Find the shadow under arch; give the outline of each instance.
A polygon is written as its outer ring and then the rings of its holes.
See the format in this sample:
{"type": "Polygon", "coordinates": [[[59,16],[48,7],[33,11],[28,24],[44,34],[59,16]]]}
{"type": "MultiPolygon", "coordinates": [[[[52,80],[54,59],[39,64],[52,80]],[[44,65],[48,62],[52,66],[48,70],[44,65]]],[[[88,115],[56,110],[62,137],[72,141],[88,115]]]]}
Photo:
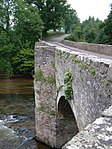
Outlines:
{"type": "Polygon", "coordinates": [[[66,100],[64,96],[61,96],[60,100],[59,98],[58,108],[58,112],[57,121],[58,125],[57,132],[57,142],[58,146],[62,146],[63,145],[67,142],[72,139],[72,137],[76,135],[79,132],[76,120],[70,105],[68,101],[66,100]]]}

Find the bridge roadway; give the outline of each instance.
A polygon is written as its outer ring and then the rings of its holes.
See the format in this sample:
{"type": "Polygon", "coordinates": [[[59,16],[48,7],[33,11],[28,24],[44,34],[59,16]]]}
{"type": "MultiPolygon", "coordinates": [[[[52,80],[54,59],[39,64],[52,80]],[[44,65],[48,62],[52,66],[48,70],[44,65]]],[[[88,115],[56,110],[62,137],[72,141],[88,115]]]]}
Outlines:
{"type": "Polygon", "coordinates": [[[58,48],[58,47],[61,48],[59,47],[63,48],[62,47],[70,50],[78,52],[85,55],[85,54],[89,56],[93,55],[92,56],[94,55],[96,57],[106,59],[112,60],[112,56],[108,56],[106,55],[100,54],[93,52],[88,51],[73,47],[68,46],[61,43],[60,40],[61,39],[62,40],[64,36],[61,38],[62,37],[58,38],[55,38],[51,40],[47,41],[48,43],[52,44],[58,48]]]}

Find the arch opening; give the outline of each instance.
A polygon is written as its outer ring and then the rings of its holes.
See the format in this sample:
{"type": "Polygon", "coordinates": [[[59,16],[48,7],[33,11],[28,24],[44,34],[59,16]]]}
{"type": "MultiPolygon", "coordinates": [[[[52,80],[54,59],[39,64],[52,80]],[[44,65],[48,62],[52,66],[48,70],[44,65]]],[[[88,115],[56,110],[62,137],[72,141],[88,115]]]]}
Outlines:
{"type": "Polygon", "coordinates": [[[68,101],[66,100],[64,96],[61,96],[61,97],[58,104],[58,116],[57,118],[58,122],[57,137],[58,140],[57,141],[60,146],[64,145],[67,142],[72,139],[72,137],[76,135],[79,132],[76,120],[70,105],[68,101]]]}

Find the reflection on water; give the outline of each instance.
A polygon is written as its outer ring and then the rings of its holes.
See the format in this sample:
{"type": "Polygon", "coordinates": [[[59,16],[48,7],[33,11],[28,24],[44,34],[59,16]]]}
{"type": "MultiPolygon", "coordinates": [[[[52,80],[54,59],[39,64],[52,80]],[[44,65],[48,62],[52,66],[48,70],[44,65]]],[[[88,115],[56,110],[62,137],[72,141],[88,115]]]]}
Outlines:
{"type": "Polygon", "coordinates": [[[29,79],[0,79],[0,93],[7,94],[13,93],[14,94],[33,94],[33,80],[28,78],[29,79]]]}
{"type": "Polygon", "coordinates": [[[35,135],[35,126],[34,121],[35,123],[34,116],[34,95],[33,80],[28,78],[17,78],[15,79],[0,79],[0,149],[51,149],[42,144],[38,143],[33,139],[35,135]]]}

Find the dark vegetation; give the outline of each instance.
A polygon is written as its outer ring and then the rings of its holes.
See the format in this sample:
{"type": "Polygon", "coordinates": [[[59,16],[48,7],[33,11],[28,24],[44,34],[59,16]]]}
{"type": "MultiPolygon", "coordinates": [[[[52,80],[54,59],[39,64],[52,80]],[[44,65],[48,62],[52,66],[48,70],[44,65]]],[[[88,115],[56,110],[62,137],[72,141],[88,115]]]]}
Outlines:
{"type": "Polygon", "coordinates": [[[81,23],[79,22],[73,25],[73,26],[70,36],[69,36],[65,39],[76,41],[92,43],[107,44],[111,44],[112,46],[112,4],[111,6],[110,4],[111,8],[110,12],[107,18],[103,21],[102,21],[98,19],[93,18],[95,17],[90,17],[86,20],[81,23]]]}
{"type": "Polygon", "coordinates": [[[69,4],[67,4],[67,0],[0,0],[0,77],[12,77],[16,75],[21,75],[26,76],[33,75],[34,65],[34,46],[35,42],[47,36],[49,31],[51,36],[51,31],[58,31],[58,35],[62,30],[66,33],[70,33],[70,35],[67,39],[75,41],[83,41],[97,43],[112,44],[112,6],[108,16],[106,20],[102,21],[89,17],[89,19],[84,21],[85,22],[80,23],[80,20],[77,15],[76,11],[71,8],[69,4]]]}

